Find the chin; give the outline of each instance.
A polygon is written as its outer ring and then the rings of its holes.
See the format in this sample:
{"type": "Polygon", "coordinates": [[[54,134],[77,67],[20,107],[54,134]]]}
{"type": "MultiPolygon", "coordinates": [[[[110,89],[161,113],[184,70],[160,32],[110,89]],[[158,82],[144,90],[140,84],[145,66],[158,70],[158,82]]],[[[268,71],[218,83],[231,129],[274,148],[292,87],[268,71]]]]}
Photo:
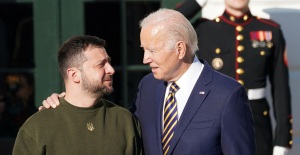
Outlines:
{"type": "Polygon", "coordinates": [[[162,80],[163,80],[163,77],[158,75],[158,74],[153,73],[153,74],[155,78],[155,79],[162,80]]]}
{"type": "Polygon", "coordinates": [[[109,85],[105,87],[104,92],[107,96],[108,95],[112,93],[114,89],[113,89],[112,85],[109,85]]]}

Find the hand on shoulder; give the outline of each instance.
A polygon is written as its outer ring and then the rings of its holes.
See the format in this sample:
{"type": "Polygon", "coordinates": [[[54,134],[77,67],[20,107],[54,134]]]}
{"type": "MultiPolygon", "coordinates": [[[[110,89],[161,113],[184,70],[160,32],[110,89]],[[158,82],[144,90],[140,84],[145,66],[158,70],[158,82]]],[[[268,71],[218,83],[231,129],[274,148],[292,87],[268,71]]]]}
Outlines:
{"type": "Polygon", "coordinates": [[[58,106],[59,106],[59,98],[63,97],[65,96],[65,92],[63,92],[60,94],[54,93],[42,102],[43,106],[41,106],[37,109],[39,109],[39,111],[44,109],[55,108],[58,106]]]}

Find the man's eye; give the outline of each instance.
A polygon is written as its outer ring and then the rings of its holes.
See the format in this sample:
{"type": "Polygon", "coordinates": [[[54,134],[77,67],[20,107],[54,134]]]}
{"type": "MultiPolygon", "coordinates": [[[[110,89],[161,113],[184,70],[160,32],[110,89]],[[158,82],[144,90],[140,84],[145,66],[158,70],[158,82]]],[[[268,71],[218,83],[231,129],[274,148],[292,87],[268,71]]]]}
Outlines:
{"type": "Polygon", "coordinates": [[[101,64],[96,65],[101,68],[105,65],[101,63],[101,64]]]}
{"type": "Polygon", "coordinates": [[[144,50],[151,53],[155,53],[155,50],[144,50]]]}

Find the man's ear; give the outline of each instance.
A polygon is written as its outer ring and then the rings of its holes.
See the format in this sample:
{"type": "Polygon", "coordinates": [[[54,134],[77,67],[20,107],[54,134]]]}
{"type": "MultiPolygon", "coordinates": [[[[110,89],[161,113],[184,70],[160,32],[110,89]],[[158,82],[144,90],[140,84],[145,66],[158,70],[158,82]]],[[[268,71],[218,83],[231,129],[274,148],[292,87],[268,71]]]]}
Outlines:
{"type": "Polygon", "coordinates": [[[181,59],[183,59],[184,58],[186,54],[186,49],[187,51],[186,46],[186,44],[182,41],[178,41],[176,44],[176,50],[178,54],[178,58],[181,59]]]}
{"type": "Polygon", "coordinates": [[[79,83],[81,78],[81,74],[79,70],[77,68],[73,67],[68,69],[67,68],[67,73],[68,77],[70,80],[76,82],[74,83],[79,83]]]}

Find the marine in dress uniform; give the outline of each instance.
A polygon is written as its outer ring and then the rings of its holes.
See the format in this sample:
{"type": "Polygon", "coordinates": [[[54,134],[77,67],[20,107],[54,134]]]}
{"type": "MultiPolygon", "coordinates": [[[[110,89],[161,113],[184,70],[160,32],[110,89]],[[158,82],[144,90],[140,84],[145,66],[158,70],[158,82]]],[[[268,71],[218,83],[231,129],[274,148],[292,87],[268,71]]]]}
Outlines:
{"type": "MultiPolygon", "coordinates": [[[[250,11],[239,17],[236,17],[230,14],[225,10],[223,14],[213,20],[203,19],[197,19],[193,24],[198,35],[198,41],[199,51],[197,51],[198,57],[204,59],[211,64],[214,69],[223,73],[235,79],[244,86],[248,93],[255,124],[257,151],[257,155],[272,155],[273,146],[282,146],[288,148],[292,147],[292,126],[291,103],[286,50],[284,37],[280,28],[280,25],[271,20],[263,19],[252,15],[250,11]],[[276,119],[276,124],[275,136],[273,141],[271,122],[269,112],[269,106],[265,96],[267,77],[270,81],[273,105],[276,119]]],[[[201,8],[195,0],[188,0],[176,9],[189,18],[201,10],[201,8]]]]}

